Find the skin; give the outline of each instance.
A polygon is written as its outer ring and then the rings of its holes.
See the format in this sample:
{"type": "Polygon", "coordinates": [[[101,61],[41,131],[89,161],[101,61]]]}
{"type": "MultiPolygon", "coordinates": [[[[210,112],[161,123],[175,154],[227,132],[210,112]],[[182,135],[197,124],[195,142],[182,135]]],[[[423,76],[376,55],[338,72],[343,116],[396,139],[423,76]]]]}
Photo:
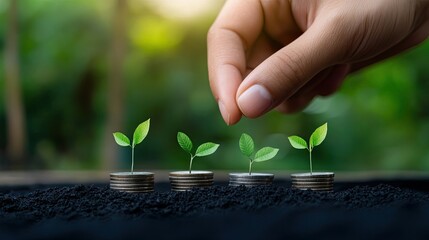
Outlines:
{"type": "Polygon", "coordinates": [[[429,34],[429,0],[264,0],[228,0],[207,34],[208,54],[208,66],[210,85],[224,120],[229,125],[237,123],[243,115],[250,118],[256,118],[274,109],[287,113],[300,111],[311,102],[314,97],[330,95],[338,89],[348,74],[401,52],[414,46],[425,40],[429,34]]]}

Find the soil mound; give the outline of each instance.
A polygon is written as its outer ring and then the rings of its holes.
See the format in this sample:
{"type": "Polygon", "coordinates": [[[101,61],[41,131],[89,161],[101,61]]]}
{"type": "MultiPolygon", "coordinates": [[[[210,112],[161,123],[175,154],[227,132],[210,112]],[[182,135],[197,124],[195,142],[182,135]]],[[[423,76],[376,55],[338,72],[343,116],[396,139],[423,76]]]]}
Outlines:
{"type": "Polygon", "coordinates": [[[316,237],[320,239],[377,239],[389,237],[395,239],[429,239],[429,193],[380,184],[375,186],[356,186],[340,191],[326,193],[310,191],[303,191],[280,186],[246,188],[242,187],[215,186],[211,188],[184,192],[155,192],[147,194],[124,193],[110,190],[108,186],[82,185],[67,187],[55,187],[25,192],[13,192],[0,194],[0,239],[77,239],[140,239],[144,238],[171,239],[282,239],[286,237],[303,238],[316,237]]]}

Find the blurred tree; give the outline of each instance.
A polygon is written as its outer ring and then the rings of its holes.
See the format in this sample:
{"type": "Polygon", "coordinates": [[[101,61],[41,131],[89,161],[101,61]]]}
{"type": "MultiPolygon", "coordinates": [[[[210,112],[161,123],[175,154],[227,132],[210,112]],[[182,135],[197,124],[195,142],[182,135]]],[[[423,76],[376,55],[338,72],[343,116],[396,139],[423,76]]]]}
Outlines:
{"type": "Polygon", "coordinates": [[[111,169],[117,167],[118,151],[116,146],[112,138],[112,133],[119,130],[122,126],[123,118],[123,67],[125,58],[126,36],[125,34],[126,30],[127,0],[116,0],[113,11],[114,11],[113,22],[111,49],[108,83],[107,106],[107,115],[104,139],[104,143],[102,148],[103,154],[103,167],[106,169],[111,169]]]}
{"type": "Polygon", "coordinates": [[[9,164],[12,166],[17,165],[22,161],[25,155],[25,124],[24,113],[21,94],[20,79],[19,57],[18,44],[18,0],[10,0],[9,3],[5,49],[5,92],[6,100],[5,98],[7,117],[7,150],[8,156],[11,161],[9,164]]]}

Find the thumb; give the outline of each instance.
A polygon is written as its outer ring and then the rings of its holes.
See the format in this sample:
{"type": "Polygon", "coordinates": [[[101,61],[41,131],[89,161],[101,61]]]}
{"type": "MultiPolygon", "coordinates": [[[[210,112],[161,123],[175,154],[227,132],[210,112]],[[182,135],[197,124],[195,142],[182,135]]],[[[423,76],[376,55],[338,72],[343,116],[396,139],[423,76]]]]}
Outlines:
{"type": "Polygon", "coordinates": [[[237,91],[236,100],[241,111],[246,117],[253,118],[260,116],[274,108],[294,94],[314,76],[321,71],[341,59],[341,52],[338,42],[339,39],[338,34],[334,34],[335,29],[326,24],[322,25],[314,24],[298,38],[272,55],[254,69],[243,81],[237,91]]]}

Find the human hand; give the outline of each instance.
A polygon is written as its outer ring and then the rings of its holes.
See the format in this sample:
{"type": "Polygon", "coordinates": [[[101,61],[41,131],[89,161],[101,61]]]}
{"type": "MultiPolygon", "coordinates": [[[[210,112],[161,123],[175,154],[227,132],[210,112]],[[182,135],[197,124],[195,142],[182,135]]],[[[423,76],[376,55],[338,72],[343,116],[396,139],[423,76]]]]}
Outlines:
{"type": "Polygon", "coordinates": [[[303,109],[316,95],[327,96],[336,91],[348,74],[376,62],[399,53],[425,40],[429,34],[429,0],[423,0],[261,0],[228,0],[210,29],[207,36],[208,50],[208,65],[210,85],[214,96],[217,101],[224,120],[229,126],[239,121],[242,115],[251,118],[256,118],[275,108],[281,112],[290,113],[303,109]]]}

